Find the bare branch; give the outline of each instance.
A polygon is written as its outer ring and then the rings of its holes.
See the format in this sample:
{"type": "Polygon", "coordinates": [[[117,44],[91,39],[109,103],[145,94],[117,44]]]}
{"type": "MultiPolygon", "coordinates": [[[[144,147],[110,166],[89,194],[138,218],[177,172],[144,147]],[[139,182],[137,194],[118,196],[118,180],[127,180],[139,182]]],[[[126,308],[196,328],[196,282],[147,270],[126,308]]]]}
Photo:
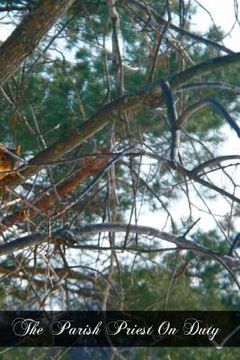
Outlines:
{"type": "Polygon", "coordinates": [[[193,174],[197,174],[204,170],[207,167],[214,166],[212,165],[218,164],[224,161],[235,160],[240,160],[240,155],[224,155],[226,156],[222,156],[216,157],[205,162],[199,165],[195,168],[191,170],[192,175],[193,174]]]}
{"type": "MultiPolygon", "coordinates": [[[[208,46],[210,46],[226,53],[233,53],[233,51],[229,49],[224,46],[217,43],[209,39],[207,39],[199,35],[193,33],[177,26],[171,23],[167,26],[171,29],[185,36],[204,44],[208,46]]],[[[143,3],[136,0],[130,0],[128,5],[134,5],[140,9],[141,11],[146,12],[148,13],[148,9],[143,3]]],[[[155,11],[151,10],[151,12],[154,16],[157,21],[161,24],[165,24],[164,25],[168,23],[168,20],[166,20],[157,13],[155,11]]]]}
{"type": "MultiPolygon", "coordinates": [[[[103,250],[128,250],[128,247],[118,246],[114,246],[104,247],[92,245],[77,245],[76,243],[81,241],[81,237],[84,235],[93,235],[102,232],[132,232],[140,235],[144,235],[156,238],[175,244],[178,248],[183,249],[191,250],[198,253],[215,259],[226,264],[231,267],[240,267],[240,259],[235,258],[228,256],[222,255],[194,242],[188,240],[180,236],[180,237],[164,232],[158,230],[158,229],[146,226],[128,224],[118,223],[101,223],[80,227],[75,230],[68,231],[64,229],[58,231],[53,234],[52,238],[54,242],[63,243],[72,248],[103,250]]],[[[12,241],[8,243],[0,245],[0,255],[4,255],[29,247],[38,245],[44,242],[49,241],[48,234],[40,233],[38,232],[12,241]]],[[[137,247],[135,249],[131,247],[131,251],[141,251],[143,250],[137,247]]],[[[153,249],[155,252],[159,251],[159,249],[153,249]]]]}
{"type": "Polygon", "coordinates": [[[183,175],[195,181],[208,188],[213,190],[235,202],[239,204],[240,204],[240,198],[237,197],[233,195],[221,188],[203,179],[198,175],[195,174],[195,172],[192,172],[186,169],[179,164],[176,166],[174,165],[170,162],[168,162],[168,166],[178,171],[183,175]]]}

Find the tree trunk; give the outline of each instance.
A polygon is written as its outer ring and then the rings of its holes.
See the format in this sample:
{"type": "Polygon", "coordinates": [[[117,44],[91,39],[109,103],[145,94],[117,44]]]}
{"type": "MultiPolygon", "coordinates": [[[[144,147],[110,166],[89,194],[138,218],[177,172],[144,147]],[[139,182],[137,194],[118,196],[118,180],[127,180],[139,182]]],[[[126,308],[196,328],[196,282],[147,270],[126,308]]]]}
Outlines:
{"type": "Polygon", "coordinates": [[[73,4],[75,0],[41,0],[38,8],[32,13],[26,16],[0,48],[0,87],[7,81],[10,76],[12,76],[24,59],[32,53],[41,39],[53,25],[59,17],[63,15],[68,8],[73,4]]]}

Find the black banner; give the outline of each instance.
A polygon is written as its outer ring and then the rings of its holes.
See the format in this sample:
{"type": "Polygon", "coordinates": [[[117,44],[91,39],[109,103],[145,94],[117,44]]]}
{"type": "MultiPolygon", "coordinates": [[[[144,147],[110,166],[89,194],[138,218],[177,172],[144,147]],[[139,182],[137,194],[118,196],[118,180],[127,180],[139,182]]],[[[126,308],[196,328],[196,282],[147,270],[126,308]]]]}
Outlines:
{"type": "Polygon", "coordinates": [[[52,347],[56,346],[71,347],[164,347],[182,347],[186,346],[195,347],[240,347],[240,312],[208,312],[178,311],[146,312],[122,312],[118,311],[112,312],[83,311],[73,312],[40,312],[30,311],[28,312],[0,312],[0,346],[13,346],[52,347]]]}

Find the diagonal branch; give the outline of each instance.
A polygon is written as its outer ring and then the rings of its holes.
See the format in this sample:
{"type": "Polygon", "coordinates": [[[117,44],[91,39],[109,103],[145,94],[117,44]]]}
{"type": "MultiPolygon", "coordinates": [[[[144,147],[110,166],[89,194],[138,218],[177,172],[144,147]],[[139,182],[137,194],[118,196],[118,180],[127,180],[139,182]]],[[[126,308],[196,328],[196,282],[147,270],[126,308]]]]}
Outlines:
{"type": "MultiPolygon", "coordinates": [[[[93,174],[93,173],[104,165],[105,165],[108,160],[106,157],[98,158],[94,158],[87,162],[85,166],[68,178],[63,182],[56,186],[55,190],[48,191],[40,200],[36,201],[32,200],[32,204],[34,204],[34,208],[33,206],[27,210],[27,220],[31,219],[37,215],[38,211],[43,211],[51,207],[56,201],[56,191],[61,197],[72,191],[85,179],[93,174]]],[[[26,216],[26,209],[20,209],[20,210],[2,219],[2,225],[9,227],[24,219],[26,216]]]]}
{"type": "Polygon", "coordinates": [[[209,182],[203,179],[198,175],[196,174],[194,170],[193,171],[193,172],[186,169],[180,165],[178,163],[177,167],[174,166],[168,162],[168,166],[169,166],[176,170],[183,175],[208,188],[213,190],[235,202],[239,204],[240,204],[240,198],[237,197],[221,188],[220,188],[212,183],[209,182]]]}
{"type": "MultiPolygon", "coordinates": [[[[6,192],[6,187],[12,189],[24,182],[26,178],[28,178],[37,172],[40,168],[37,164],[56,160],[94,135],[114,119],[119,112],[125,111],[142,106],[156,106],[162,104],[163,102],[162,92],[160,83],[159,81],[149,85],[132,94],[125,95],[104,106],[93,116],[90,119],[83,123],[79,131],[73,134],[69,135],[55,143],[46,149],[37,154],[34,158],[29,161],[28,165],[21,166],[18,170],[20,175],[16,174],[14,178],[10,176],[5,177],[0,183],[0,196],[6,192]]],[[[210,71],[215,71],[224,67],[231,66],[239,63],[240,57],[240,53],[236,53],[220,57],[205,61],[184,71],[170,77],[169,83],[173,91],[174,90],[184,83],[197,76],[202,75],[210,71]]]]}

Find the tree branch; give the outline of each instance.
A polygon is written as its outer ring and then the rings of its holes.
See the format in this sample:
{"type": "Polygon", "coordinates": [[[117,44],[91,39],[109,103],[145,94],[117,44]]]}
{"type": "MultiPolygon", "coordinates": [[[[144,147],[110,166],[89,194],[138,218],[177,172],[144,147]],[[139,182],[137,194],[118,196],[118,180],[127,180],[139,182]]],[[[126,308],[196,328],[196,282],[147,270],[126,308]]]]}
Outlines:
{"type": "MultiPolygon", "coordinates": [[[[0,196],[6,192],[6,187],[12,189],[19,185],[39,170],[39,168],[32,166],[56,160],[94,135],[109,123],[114,120],[119,113],[125,111],[137,108],[141,106],[158,106],[163,103],[163,99],[161,86],[161,82],[157,81],[156,83],[148,85],[133,94],[128,94],[123,96],[104,106],[93,116],[90,119],[83,123],[79,131],[65,137],[39,153],[27,163],[31,166],[25,165],[21,166],[18,170],[15,177],[7,176],[0,183],[0,196]]],[[[233,65],[239,63],[240,57],[240,52],[208,60],[170,77],[169,82],[172,90],[176,90],[179,86],[193,78],[204,74],[210,71],[215,71],[221,68],[233,65]]]]}
{"type": "MultiPolygon", "coordinates": [[[[94,157],[86,162],[85,166],[75,173],[56,186],[55,191],[51,189],[50,192],[47,188],[47,193],[38,201],[32,199],[31,202],[34,206],[28,209],[27,216],[28,220],[32,218],[37,215],[36,207],[40,211],[46,210],[56,202],[56,191],[59,196],[63,196],[72,191],[85,179],[91,175],[97,170],[107,163],[108,159],[106,157],[102,157],[94,158],[94,157]]],[[[10,215],[3,218],[2,221],[2,225],[9,227],[24,219],[26,215],[26,208],[17,211],[10,215]]]]}
{"type": "MultiPolygon", "coordinates": [[[[7,243],[0,245],[0,256],[8,254],[28,247],[35,246],[47,241],[54,242],[59,244],[64,243],[67,247],[96,250],[114,250],[129,251],[128,247],[120,246],[113,246],[105,247],[90,245],[77,245],[77,242],[81,243],[83,235],[92,235],[103,232],[131,232],[136,234],[150,236],[156,238],[175,244],[178,248],[190,250],[206,256],[211,257],[223,264],[230,267],[240,267],[240,259],[225,255],[212,251],[205,247],[194,242],[188,240],[180,236],[180,237],[164,232],[152,227],[120,223],[98,223],[100,224],[87,225],[70,231],[63,229],[58,231],[53,234],[51,239],[49,239],[49,234],[41,233],[37,232],[30,235],[19,238],[7,243]]],[[[131,251],[143,251],[138,246],[135,249],[131,248],[131,251]]],[[[156,252],[161,251],[161,249],[151,249],[156,252]]]]}
{"type": "Polygon", "coordinates": [[[240,204],[240,198],[237,197],[228,192],[221,188],[201,178],[195,171],[196,170],[190,171],[188,170],[183,167],[179,164],[176,165],[169,161],[166,161],[167,165],[173,169],[177,171],[181,174],[188,177],[188,178],[193,180],[198,183],[204,186],[217,192],[222,195],[239,204],[240,204]]]}
{"type": "Polygon", "coordinates": [[[192,174],[196,175],[200,172],[202,171],[207,167],[209,167],[220,163],[224,161],[235,160],[240,160],[240,155],[223,155],[225,156],[221,156],[214,158],[213,158],[199,165],[192,170],[191,171],[192,174]]]}
{"type": "MultiPolygon", "coordinates": [[[[15,278],[23,278],[27,273],[27,275],[36,276],[41,275],[46,276],[49,270],[48,268],[33,267],[25,266],[21,267],[17,266],[2,266],[1,264],[0,269],[0,274],[8,275],[15,278]]],[[[66,276],[70,279],[75,279],[81,281],[85,281],[90,282],[94,284],[96,283],[96,276],[94,276],[94,274],[85,275],[79,272],[74,270],[70,266],[67,268],[54,267],[53,270],[57,275],[58,276],[62,278],[66,276]]]]}

